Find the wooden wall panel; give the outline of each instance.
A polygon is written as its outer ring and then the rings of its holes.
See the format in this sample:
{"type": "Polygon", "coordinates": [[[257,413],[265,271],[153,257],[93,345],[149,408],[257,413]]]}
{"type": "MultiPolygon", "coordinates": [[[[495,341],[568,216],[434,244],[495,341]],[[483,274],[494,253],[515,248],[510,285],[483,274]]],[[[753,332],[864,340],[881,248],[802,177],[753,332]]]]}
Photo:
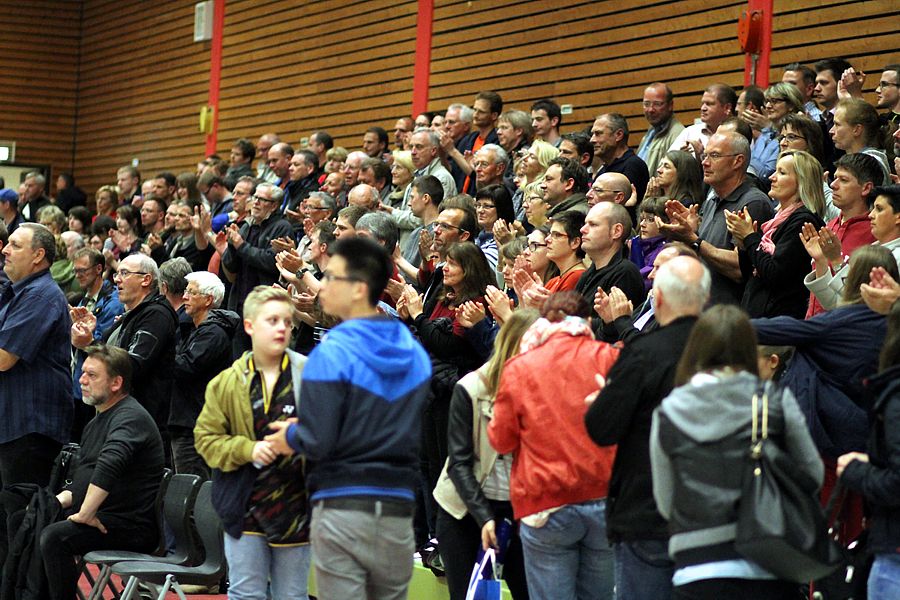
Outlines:
{"type": "MultiPolygon", "coordinates": [[[[0,13],[3,23],[0,33],[0,122],[0,140],[16,141],[16,162],[51,165],[53,174],[72,169],[75,138],[74,133],[77,105],[77,72],[80,32],[80,1],[31,0],[27,1],[0,0],[0,13]]],[[[18,188],[18,182],[6,181],[7,187],[18,188]]]]}
{"type": "Polygon", "coordinates": [[[618,1],[561,0],[552,4],[538,0],[510,3],[503,6],[479,4],[462,11],[459,1],[437,0],[429,109],[440,110],[456,100],[471,101],[480,89],[493,89],[502,95],[506,107],[528,111],[533,101],[546,97],[573,106],[573,113],[563,117],[563,132],[589,127],[596,115],[606,112],[619,112],[627,117],[633,134],[630,141],[636,145],[647,126],[639,103],[645,86],[654,81],[667,81],[675,93],[678,118],[689,124],[697,114],[702,89],[714,80],[738,86],[743,79],[743,58],[736,40],[736,19],[746,3],[736,0],[682,0],[678,2],[641,1],[630,4],[626,11],[618,1]]]}
{"type": "MultiPolygon", "coordinates": [[[[20,159],[53,164],[55,170],[72,168],[86,191],[114,181],[116,169],[137,156],[143,173],[190,170],[204,153],[204,136],[197,131],[197,111],[207,100],[210,44],[192,42],[193,0],[33,0],[26,3],[0,0],[0,8],[10,26],[0,32],[0,83],[7,91],[0,98],[0,139],[16,139],[20,159]]],[[[643,87],[656,80],[668,81],[675,93],[677,117],[687,125],[696,117],[702,88],[714,81],[742,86],[744,59],[736,40],[736,23],[745,0],[637,0],[626,5],[616,0],[492,0],[435,0],[429,110],[444,110],[450,102],[470,102],[480,89],[497,90],[509,108],[527,109],[534,100],[548,96],[575,109],[564,117],[564,132],[586,127],[599,112],[619,111],[629,118],[634,146],[647,127],[639,105],[643,87]]],[[[409,114],[412,96],[417,0],[365,0],[351,4],[336,0],[226,0],[218,151],[225,155],[234,139],[275,131],[293,145],[318,128],[330,131],[339,145],[356,148],[366,127],[376,124],[390,130],[396,118],[409,114]]],[[[896,0],[775,0],[771,79],[779,80],[784,63],[841,55],[872,74],[867,84],[870,101],[880,66],[900,59],[895,41],[900,5],[896,0]]]]}
{"type": "Polygon", "coordinates": [[[193,2],[182,0],[159,0],[152,2],[137,0],[84,0],[83,31],[76,166],[85,190],[92,190],[103,184],[114,183],[117,169],[138,157],[142,174],[151,176],[160,171],[193,171],[204,152],[205,137],[198,130],[199,110],[207,102],[210,42],[193,43],[193,2]]]}
{"type": "Polygon", "coordinates": [[[338,0],[304,3],[278,0],[262,4],[253,0],[229,0],[226,8],[219,132],[219,152],[227,152],[234,140],[240,137],[255,138],[269,131],[277,132],[285,141],[295,144],[317,129],[327,130],[339,145],[357,147],[367,126],[379,125],[391,132],[396,119],[409,113],[412,97],[412,82],[415,46],[417,4],[414,0],[402,1],[374,0],[349,4],[338,0]]]}

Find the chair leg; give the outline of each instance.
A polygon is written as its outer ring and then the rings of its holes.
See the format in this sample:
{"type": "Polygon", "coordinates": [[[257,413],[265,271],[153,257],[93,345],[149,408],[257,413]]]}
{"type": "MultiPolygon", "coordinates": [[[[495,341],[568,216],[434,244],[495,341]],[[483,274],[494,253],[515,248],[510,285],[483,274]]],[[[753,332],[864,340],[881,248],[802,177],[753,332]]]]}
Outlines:
{"type": "Polygon", "coordinates": [[[119,600],[131,600],[138,586],[138,579],[134,577],[129,577],[121,595],[119,600]]]}
{"type": "Polygon", "coordinates": [[[174,575],[168,573],[164,584],[160,590],[157,600],[165,600],[167,594],[170,589],[174,591],[178,596],[180,600],[187,600],[183,592],[174,575]]]}

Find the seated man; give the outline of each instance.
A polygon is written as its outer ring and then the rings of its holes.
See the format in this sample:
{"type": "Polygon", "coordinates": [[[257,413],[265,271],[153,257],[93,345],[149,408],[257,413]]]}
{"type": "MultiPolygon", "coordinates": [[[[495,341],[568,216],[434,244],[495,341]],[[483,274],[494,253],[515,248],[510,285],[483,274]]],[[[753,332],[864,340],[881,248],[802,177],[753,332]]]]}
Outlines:
{"type": "Polygon", "coordinates": [[[44,528],[40,541],[41,554],[49,584],[49,599],[68,600],[75,597],[78,574],[74,557],[96,550],[121,550],[151,552],[160,540],[154,506],[164,466],[164,455],[161,437],[152,417],[130,394],[132,362],[125,350],[112,346],[95,345],[88,348],[80,379],[83,401],[97,409],[97,415],[84,429],[79,456],[71,484],[56,497],[68,518],[44,528]]]}

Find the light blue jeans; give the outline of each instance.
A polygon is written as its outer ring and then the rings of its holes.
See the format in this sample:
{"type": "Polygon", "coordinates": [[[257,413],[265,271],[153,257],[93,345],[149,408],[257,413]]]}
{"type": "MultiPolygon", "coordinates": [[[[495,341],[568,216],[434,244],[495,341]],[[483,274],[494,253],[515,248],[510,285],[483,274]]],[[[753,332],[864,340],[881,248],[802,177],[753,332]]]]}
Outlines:
{"type": "Polygon", "coordinates": [[[900,600],[900,555],[894,554],[877,554],[868,578],[868,600],[900,600]]]}
{"type": "Polygon", "coordinates": [[[243,534],[238,540],[225,533],[224,544],[229,573],[229,585],[228,596],[229,600],[266,600],[270,581],[272,598],[280,600],[308,600],[308,578],[311,556],[310,545],[283,547],[273,547],[268,544],[264,536],[243,534]]]}
{"type": "Polygon", "coordinates": [[[612,600],[614,596],[614,556],[606,535],[605,512],[605,500],[595,500],[583,503],[568,505],[553,513],[543,527],[534,528],[522,523],[520,529],[529,596],[533,600],[612,600]]]}

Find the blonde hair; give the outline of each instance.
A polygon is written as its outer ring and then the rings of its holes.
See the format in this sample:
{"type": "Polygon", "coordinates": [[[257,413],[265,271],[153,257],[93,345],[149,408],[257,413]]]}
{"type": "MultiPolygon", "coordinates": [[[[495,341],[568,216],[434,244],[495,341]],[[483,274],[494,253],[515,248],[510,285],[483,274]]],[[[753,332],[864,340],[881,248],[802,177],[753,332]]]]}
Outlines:
{"type": "Polygon", "coordinates": [[[551,161],[559,156],[559,149],[552,145],[542,140],[535,140],[531,145],[529,152],[535,155],[544,172],[547,169],[551,161]]]}
{"type": "Polygon", "coordinates": [[[403,167],[413,176],[416,170],[412,160],[410,151],[400,150],[394,150],[392,153],[395,163],[403,167]]]}
{"type": "Polygon", "coordinates": [[[780,154],[779,158],[791,156],[793,161],[795,176],[797,180],[799,197],[806,208],[821,218],[825,212],[825,200],[823,188],[823,169],[819,161],[811,154],[802,150],[786,150],[780,154]]]}
{"type": "Polygon", "coordinates": [[[520,309],[513,312],[511,316],[505,321],[497,335],[492,353],[487,363],[483,379],[488,395],[492,397],[496,395],[502,371],[507,361],[518,354],[521,340],[524,334],[540,316],[536,310],[530,309],[520,309]]]}
{"type": "Polygon", "coordinates": [[[291,295],[284,289],[279,287],[259,285],[254,288],[247,297],[244,302],[243,311],[243,318],[247,320],[253,320],[257,315],[264,304],[270,301],[277,301],[286,303],[292,307],[291,295]]]}

